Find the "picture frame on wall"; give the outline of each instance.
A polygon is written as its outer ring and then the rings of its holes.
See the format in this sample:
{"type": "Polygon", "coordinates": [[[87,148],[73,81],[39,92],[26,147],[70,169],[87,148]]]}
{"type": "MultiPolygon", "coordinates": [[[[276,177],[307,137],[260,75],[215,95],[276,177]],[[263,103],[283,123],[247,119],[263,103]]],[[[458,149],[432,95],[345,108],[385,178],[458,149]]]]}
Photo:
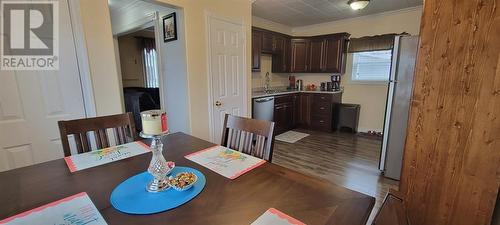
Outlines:
{"type": "Polygon", "coordinates": [[[163,26],[164,42],[167,42],[177,40],[176,18],[176,13],[174,12],[172,13],[167,15],[162,18],[163,20],[163,26]]]}

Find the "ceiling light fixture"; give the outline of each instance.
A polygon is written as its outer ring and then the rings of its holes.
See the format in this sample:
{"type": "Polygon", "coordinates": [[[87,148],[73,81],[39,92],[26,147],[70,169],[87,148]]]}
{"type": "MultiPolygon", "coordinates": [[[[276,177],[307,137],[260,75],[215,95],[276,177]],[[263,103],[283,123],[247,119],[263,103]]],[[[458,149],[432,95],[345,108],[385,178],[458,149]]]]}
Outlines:
{"type": "Polygon", "coordinates": [[[369,4],[370,0],[350,0],[346,3],[354,10],[359,10],[364,8],[369,4]]]}

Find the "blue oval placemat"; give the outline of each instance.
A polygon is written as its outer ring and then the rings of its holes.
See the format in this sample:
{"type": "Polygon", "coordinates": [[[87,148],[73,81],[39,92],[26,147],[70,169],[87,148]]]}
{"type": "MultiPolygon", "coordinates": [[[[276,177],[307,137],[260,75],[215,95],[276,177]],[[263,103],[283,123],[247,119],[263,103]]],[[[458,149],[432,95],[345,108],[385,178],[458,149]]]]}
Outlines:
{"type": "Polygon", "coordinates": [[[146,185],[153,179],[152,175],[147,172],[144,172],[131,177],[118,185],[111,194],[110,200],[113,207],[122,212],[130,214],[150,214],[157,213],[169,210],[179,206],[189,201],[198,195],[204,188],[206,181],[205,176],[199,171],[195,169],[187,167],[174,167],[170,175],[174,176],[178,173],[183,172],[191,172],[197,175],[197,182],[190,189],[183,191],[177,191],[172,188],[158,193],[151,193],[146,190],[146,185]]]}

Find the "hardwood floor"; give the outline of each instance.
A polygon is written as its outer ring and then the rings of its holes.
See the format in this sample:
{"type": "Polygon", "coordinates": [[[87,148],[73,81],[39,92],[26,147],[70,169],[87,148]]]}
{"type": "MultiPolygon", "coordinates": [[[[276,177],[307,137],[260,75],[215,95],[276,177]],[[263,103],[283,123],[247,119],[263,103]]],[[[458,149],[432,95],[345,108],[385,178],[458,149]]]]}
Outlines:
{"type": "Polygon", "coordinates": [[[311,175],[320,177],[334,183],[356,191],[376,197],[376,202],[368,223],[369,225],[380,207],[389,188],[398,189],[398,181],[382,177],[378,168],[378,163],[381,146],[381,140],[369,138],[347,133],[329,133],[299,129],[295,129],[295,131],[311,134],[311,135],[293,144],[275,140],[273,159],[273,163],[311,175]]]}

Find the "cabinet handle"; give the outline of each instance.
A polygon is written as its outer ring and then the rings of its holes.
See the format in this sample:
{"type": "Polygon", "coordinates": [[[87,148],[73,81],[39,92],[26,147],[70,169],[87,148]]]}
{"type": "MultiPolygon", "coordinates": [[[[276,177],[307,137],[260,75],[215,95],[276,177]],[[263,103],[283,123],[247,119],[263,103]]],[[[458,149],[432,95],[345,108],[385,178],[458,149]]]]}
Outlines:
{"type": "Polygon", "coordinates": [[[324,98],[326,97],[321,97],[322,100],[326,99],[324,98]]]}
{"type": "Polygon", "coordinates": [[[324,107],[320,107],[321,111],[322,110],[326,109],[324,107]]]}
{"type": "Polygon", "coordinates": [[[318,121],[321,123],[324,123],[324,121],[322,120],[318,121]]]}

